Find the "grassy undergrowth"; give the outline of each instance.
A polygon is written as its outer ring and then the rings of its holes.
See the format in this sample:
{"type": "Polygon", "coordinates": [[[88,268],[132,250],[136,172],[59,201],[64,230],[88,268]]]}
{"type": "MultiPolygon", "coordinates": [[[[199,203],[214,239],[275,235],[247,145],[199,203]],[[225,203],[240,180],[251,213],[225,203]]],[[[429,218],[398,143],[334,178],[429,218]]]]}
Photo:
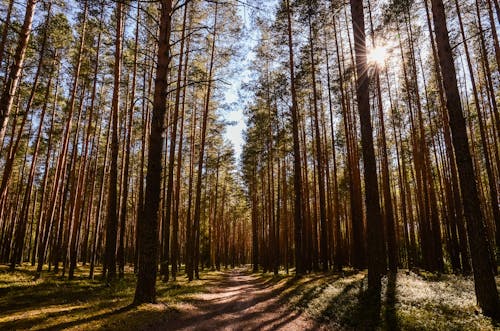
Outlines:
{"type": "MultiPolygon", "coordinates": [[[[490,319],[482,315],[476,305],[472,278],[452,275],[417,274],[403,271],[384,278],[380,300],[366,294],[366,273],[345,270],[340,274],[313,274],[298,278],[288,275],[259,274],[260,283],[272,285],[274,295],[283,303],[313,319],[329,330],[489,330],[500,329],[498,325],[494,325],[490,319]]],[[[87,267],[80,267],[74,280],[70,281],[52,273],[44,272],[41,279],[34,280],[34,267],[25,265],[10,273],[7,266],[0,266],[0,330],[140,330],[155,326],[168,325],[168,320],[177,317],[179,311],[196,302],[196,295],[207,292],[217,286],[227,274],[219,272],[201,272],[201,279],[189,283],[182,273],[175,282],[157,282],[158,303],[131,307],[135,288],[135,277],[131,270],[127,270],[125,277],[110,284],[97,279],[89,281],[87,267]]],[[[500,277],[496,283],[500,288],[500,277]]]]}
{"type": "MultiPolygon", "coordinates": [[[[476,302],[472,278],[453,275],[416,274],[408,271],[401,271],[396,275],[385,276],[380,297],[367,295],[367,281],[366,272],[354,272],[346,269],[342,274],[311,274],[298,279],[290,276],[264,276],[277,283],[282,301],[287,303],[297,310],[314,319],[329,329],[338,330],[494,330],[500,330],[500,326],[481,314],[476,302]]],[[[497,277],[497,287],[500,287],[500,278],[497,277]]]]}
{"type": "MultiPolygon", "coordinates": [[[[7,266],[1,265],[0,270],[0,330],[134,330],[146,328],[150,325],[164,324],[171,312],[176,311],[181,303],[189,302],[193,295],[206,291],[210,284],[219,280],[223,274],[216,272],[201,272],[201,279],[188,283],[183,274],[178,277],[176,282],[157,282],[158,303],[134,307],[130,305],[133,300],[135,288],[135,277],[131,270],[127,270],[124,278],[108,284],[98,279],[88,280],[88,267],[79,267],[75,279],[70,281],[52,273],[44,272],[39,280],[34,280],[34,267],[24,265],[13,272],[9,272],[7,266]]],[[[95,274],[99,275],[100,269],[95,274]]]]}

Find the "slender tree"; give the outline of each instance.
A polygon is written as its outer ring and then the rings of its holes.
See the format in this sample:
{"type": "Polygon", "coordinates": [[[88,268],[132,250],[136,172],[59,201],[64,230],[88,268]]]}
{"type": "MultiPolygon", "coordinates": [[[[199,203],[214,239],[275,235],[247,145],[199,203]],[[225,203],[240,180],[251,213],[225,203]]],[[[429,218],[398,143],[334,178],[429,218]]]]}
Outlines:
{"type": "Polygon", "coordinates": [[[160,5],[160,13],[159,42],[156,71],[151,128],[148,145],[148,168],[146,178],[145,203],[141,218],[138,223],[140,236],[139,243],[139,269],[134,301],[135,304],[146,303],[154,303],[156,299],[156,285],[157,263],[159,246],[158,241],[158,221],[160,206],[162,163],[162,135],[165,130],[164,126],[166,113],[167,81],[169,66],[171,58],[170,47],[170,39],[172,28],[172,0],[161,0],[160,5]]]}
{"type": "Polygon", "coordinates": [[[381,276],[385,271],[385,250],[383,240],[383,224],[380,209],[376,162],[373,143],[373,130],[371,122],[369,99],[369,83],[367,62],[366,55],[367,53],[366,48],[364,14],[363,4],[363,0],[350,0],[356,59],[356,68],[357,78],[356,91],[361,130],[364,170],[365,197],[368,233],[368,285],[371,290],[379,290],[381,285],[381,276]]]}
{"type": "MultiPolygon", "coordinates": [[[[14,56],[14,62],[10,69],[8,77],[0,96],[0,142],[3,142],[8,121],[16,94],[25,58],[25,56],[32,29],[32,23],[38,1],[36,0],[30,0],[26,2],[26,6],[23,23],[21,28],[17,45],[14,56]]],[[[6,24],[4,34],[8,27],[6,24]]],[[[3,49],[0,49],[1,50],[3,55],[3,49]]]]}
{"type": "Polygon", "coordinates": [[[446,104],[448,112],[455,153],[464,210],[468,231],[477,300],[486,315],[496,318],[500,317],[500,305],[493,272],[493,262],[490,258],[491,246],[489,242],[479,200],[477,185],[469,145],[466,128],[457,81],[454,61],[448,33],[445,10],[442,0],[432,0],[432,9],[438,54],[446,97],[446,104]]]}
{"type": "Polygon", "coordinates": [[[291,112],[293,137],[294,173],[294,214],[295,248],[295,260],[296,274],[299,276],[304,273],[303,260],[303,245],[302,241],[303,227],[303,217],[302,184],[300,146],[299,135],[299,119],[295,80],[295,68],[293,44],[292,17],[292,11],[289,0],[285,0],[285,9],[287,13],[287,29],[288,39],[289,59],[290,89],[292,101],[291,112]]]}

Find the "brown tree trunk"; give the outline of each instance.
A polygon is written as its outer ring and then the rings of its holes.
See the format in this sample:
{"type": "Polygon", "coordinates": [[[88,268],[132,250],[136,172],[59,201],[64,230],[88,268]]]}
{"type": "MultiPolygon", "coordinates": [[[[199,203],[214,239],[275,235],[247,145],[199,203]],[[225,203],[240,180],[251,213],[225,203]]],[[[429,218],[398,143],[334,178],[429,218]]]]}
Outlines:
{"type": "Polygon", "coordinates": [[[304,273],[303,260],[303,244],[302,240],[303,232],[303,209],[301,167],[300,145],[299,134],[299,112],[297,102],[295,83],[295,69],[293,45],[292,18],[292,10],[289,3],[289,0],[285,0],[287,12],[287,24],[289,56],[290,85],[292,100],[291,112],[292,118],[292,125],[294,165],[294,211],[295,250],[295,260],[296,274],[299,276],[304,273]]]}
{"type": "MultiPolygon", "coordinates": [[[[334,130],[334,124],[333,120],[334,116],[333,111],[333,104],[331,88],[331,80],[329,56],[327,44],[325,39],[325,53],[327,76],[328,100],[329,119],[331,142],[332,155],[333,173],[333,188],[331,188],[328,200],[333,200],[333,206],[330,207],[330,217],[331,239],[330,241],[332,257],[332,263],[336,271],[341,270],[343,263],[341,242],[340,211],[338,185],[337,155],[336,152],[336,138],[334,130]]],[[[337,40],[335,21],[334,24],[334,35],[337,40]]],[[[328,169],[326,171],[328,177],[329,175],[329,163],[327,162],[328,169]]],[[[326,127],[325,129],[325,140],[326,138],[326,127]]],[[[328,184],[331,180],[327,180],[328,184]]],[[[336,45],[338,44],[336,39],[336,45]]]]}
{"type": "MultiPolygon", "coordinates": [[[[378,64],[375,64],[374,76],[376,89],[377,105],[378,117],[380,125],[380,133],[382,161],[381,160],[382,176],[383,206],[385,222],[387,244],[388,262],[389,270],[393,272],[397,272],[398,260],[398,251],[396,231],[396,222],[394,216],[392,197],[390,179],[386,134],[381,87],[379,69],[378,64]]],[[[375,42],[372,15],[371,8],[369,0],[368,5],[370,22],[370,26],[372,42],[372,48],[376,47],[375,42]]]]}
{"type": "MultiPolygon", "coordinates": [[[[40,137],[47,104],[46,102],[40,116],[39,125],[37,132],[36,140],[29,173],[23,201],[21,208],[20,218],[16,229],[15,238],[11,260],[11,271],[15,268],[16,263],[22,262],[22,253],[26,232],[26,228],[28,219],[29,205],[35,170],[40,137]]],[[[45,27],[41,45],[39,59],[31,91],[26,108],[22,123],[20,127],[19,135],[7,161],[2,178],[2,182],[0,196],[3,196],[4,186],[6,186],[12,171],[12,167],[18,147],[22,135],[24,124],[31,110],[37,89],[42,69],[44,65],[45,53],[47,38],[47,30],[51,15],[50,4],[49,5],[45,22],[45,27]]],[[[49,84],[50,86],[54,71],[52,70],[49,77],[49,84]]],[[[45,96],[47,101],[50,91],[50,87],[48,87],[45,96]]]]}
{"type": "MultiPolygon", "coordinates": [[[[35,275],[35,279],[39,277],[42,269],[44,260],[39,258],[43,255],[44,257],[47,247],[47,243],[52,227],[52,223],[48,223],[49,220],[45,218],[45,198],[48,189],[49,173],[45,171],[42,182],[42,189],[40,203],[40,211],[38,219],[38,223],[40,223],[41,229],[41,233],[37,249],[37,257],[38,261],[37,268],[35,275]]],[[[59,90],[59,80],[61,65],[60,61],[57,64],[57,71],[54,96],[54,101],[51,113],[51,120],[48,137],[46,157],[44,164],[46,170],[49,166],[53,149],[53,137],[55,121],[56,104],[59,90]]]]}
{"type": "Polygon", "coordinates": [[[456,224],[459,240],[459,247],[462,265],[462,272],[465,274],[469,274],[471,270],[469,254],[467,242],[467,237],[466,233],[459,187],[457,169],[455,159],[455,153],[453,148],[448,115],[445,109],[446,105],[441,73],[439,69],[439,62],[433,33],[431,23],[431,15],[430,17],[428,2],[424,0],[424,5],[426,13],[426,18],[431,44],[432,54],[439,94],[439,98],[443,125],[445,148],[446,153],[450,170],[452,191],[453,195],[453,212],[450,216],[456,224]]]}
{"type": "MultiPolygon", "coordinates": [[[[215,11],[212,40],[210,61],[208,75],[208,83],[204,106],[204,110],[202,118],[200,149],[198,156],[198,163],[196,189],[195,196],[194,215],[193,220],[191,256],[192,259],[190,272],[195,272],[195,276],[198,280],[199,276],[197,273],[198,267],[198,263],[196,263],[196,256],[198,252],[200,225],[201,207],[202,179],[203,167],[205,155],[206,139],[212,89],[212,82],[214,61],[215,49],[215,45],[217,34],[218,2],[215,5],[215,11]]],[[[192,273],[188,276],[192,279],[192,273]]]]}
{"type": "Polygon", "coordinates": [[[161,181],[162,171],[162,155],[164,124],[166,112],[167,85],[168,71],[171,58],[170,45],[172,4],[172,0],[161,0],[161,9],[159,41],[152,117],[148,148],[148,169],[146,177],[146,184],[144,208],[138,224],[138,231],[140,235],[139,244],[139,269],[134,301],[135,304],[146,303],[154,303],[156,299],[156,281],[158,252],[159,248],[158,239],[158,220],[160,208],[161,181]]]}
{"type": "Polygon", "coordinates": [[[376,163],[373,142],[373,131],[371,123],[371,119],[369,101],[369,79],[367,75],[366,48],[364,15],[363,4],[363,0],[351,0],[351,7],[356,59],[357,87],[357,98],[361,129],[364,170],[365,194],[368,234],[368,285],[370,290],[379,291],[381,286],[381,276],[385,271],[385,249],[383,241],[383,224],[380,210],[376,163]]]}
{"type": "MultiPolygon", "coordinates": [[[[353,92],[346,89],[344,92],[346,101],[343,109],[344,127],[347,143],[347,151],[349,166],[348,172],[350,179],[350,211],[351,225],[349,233],[349,240],[351,252],[351,263],[354,268],[361,269],[366,268],[366,237],[365,226],[363,218],[363,203],[361,183],[361,177],[359,165],[359,148],[358,143],[356,118],[355,114],[351,111],[352,107],[350,100],[353,92]]],[[[348,33],[349,52],[353,68],[355,66],[355,61],[352,44],[349,31],[349,24],[347,14],[346,6],[344,6],[344,14],[345,22],[348,33]]],[[[343,50],[342,38],[340,38],[341,44],[340,50],[343,50]]],[[[345,62],[342,67],[345,73],[345,62]]],[[[344,58],[343,51],[341,51],[342,59],[344,58]]]]}
{"type": "MultiPolygon", "coordinates": [[[[190,48],[190,38],[188,37],[186,48],[186,58],[184,62],[184,74],[182,90],[181,120],[179,138],[179,144],[177,156],[176,185],[174,201],[174,211],[172,229],[172,277],[175,281],[178,268],[178,264],[180,261],[179,234],[179,220],[181,204],[180,198],[181,190],[181,180],[184,134],[184,130],[186,110],[186,103],[188,68],[190,48]]],[[[191,30],[192,20],[190,16],[189,25],[189,30],[191,30]]],[[[189,8],[185,8],[186,12],[189,8]]]]}
{"type": "MultiPolygon", "coordinates": [[[[498,195],[495,182],[495,178],[493,173],[492,164],[488,147],[488,139],[483,120],[483,110],[479,98],[479,94],[477,89],[476,82],[468,45],[461,16],[459,2],[455,0],[455,5],[459,22],[461,35],[463,40],[463,45],[466,57],[467,67],[469,71],[471,86],[472,84],[472,89],[474,104],[477,112],[481,143],[487,176],[488,177],[489,191],[491,202],[491,206],[493,214],[493,218],[496,228],[496,243],[499,248],[500,246],[500,213],[498,203],[498,195]]],[[[477,6],[477,12],[479,15],[479,9],[477,6]]]]}
{"type": "MultiPolygon", "coordinates": [[[[108,126],[106,137],[106,141],[104,151],[104,158],[102,166],[101,179],[99,195],[97,207],[95,227],[92,248],[90,264],[89,278],[94,280],[94,271],[96,262],[98,245],[99,241],[102,237],[100,234],[101,220],[101,216],[103,208],[103,203],[104,199],[107,168],[108,159],[109,155],[111,131],[111,126],[108,126]]],[[[111,118],[111,116],[108,117],[111,118]]]]}
{"type": "MultiPolygon", "coordinates": [[[[59,199],[64,192],[64,180],[68,166],[66,158],[67,158],[69,142],[71,134],[78,86],[79,84],[80,75],[85,39],[87,25],[88,1],[86,0],[84,4],[83,18],[75,69],[68,106],[67,115],[67,119],[65,124],[63,136],[61,144],[61,151],[59,155],[54,176],[54,181],[48,205],[48,210],[46,211],[44,223],[47,225],[52,224],[55,220],[58,206],[64,206],[64,199],[60,199],[62,200],[61,204],[58,204],[59,199]]],[[[37,277],[41,273],[45,256],[47,242],[43,242],[44,247],[40,248],[37,270],[37,277]]],[[[58,248],[58,243],[56,243],[56,248],[58,248]]]]}
{"type": "Polygon", "coordinates": [[[314,39],[316,33],[310,15],[308,16],[309,23],[309,46],[311,65],[313,96],[314,123],[315,137],[316,156],[317,176],[319,195],[320,225],[320,249],[322,269],[325,271],[328,270],[327,238],[327,220],[326,209],[325,186],[325,180],[324,176],[322,144],[321,142],[319,118],[318,101],[319,100],[316,82],[316,66],[314,52],[314,39]]]}
{"type": "MultiPolygon", "coordinates": [[[[0,40],[0,70],[2,69],[2,65],[5,49],[7,42],[8,33],[10,28],[12,11],[13,11],[14,0],[10,0],[9,3],[3,23],[2,36],[0,40]]],[[[1,139],[0,140],[0,144],[2,144],[3,143],[1,139]]]]}
{"type": "Polygon", "coordinates": [[[114,82],[111,112],[111,161],[109,181],[106,228],[105,263],[103,271],[103,275],[108,281],[113,280],[116,276],[116,259],[118,220],[118,155],[119,151],[118,130],[118,123],[120,95],[121,65],[123,17],[122,9],[124,4],[117,2],[116,9],[116,32],[115,43],[114,66],[114,82]]]}
{"type": "MultiPolygon", "coordinates": [[[[188,4],[186,4],[184,8],[183,20],[179,56],[179,61],[177,75],[177,80],[174,110],[172,121],[170,124],[170,142],[168,158],[167,175],[166,173],[167,179],[165,211],[165,230],[170,228],[171,218],[173,208],[172,204],[172,200],[174,181],[174,170],[175,152],[177,141],[177,136],[180,102],[180,94],[182,78],[184,47],[187,13],[188,4]]],[[[164,268],[163,272],[164,280],[167,281],[169,273],[168,268],[169,246],[169,237],[168,235],[164,237],[165,242],[163,255],[166,260],[167,264],[164,268]]]]}
{"type": "MultiPolygon", "coordinates": [[[[3,142],[7,125],[8,119],[10,115],[13,103],[17,90],[28,44],[31,33],[33,18],[38,0],[27,0],[23,25],[22,26],[20,32],[17,46],[15,51],[13,64],[10,69],[7,81],[3,87],[2,93],[0,97],[0,142],[3,142]]],[[[8,28],[7,24],[5,27],[8,28]]]]}
{"type": "Polygon", "coordinates": [[[470,152],[465,120],[463,116],[460,95],[458,89],[455,67],[446,24],[446,18],[444,6],[442,0],[432,0],[432,10],[434,22],[438,53],[446,96],[451,129],[463,201],[465,217],[468,225],[469,243],[471,251],[476,293],[479,304],[486,315],[496,318],[500,318],[500,304],[493,272],[493,262],[490,258],[491,247],[487,235],[478,195],[477,184],[470,152]]]}
{"type": "Polygon", "coordinates": [[[135,33],[135,38],[133,62],[131,92],[127,123],[124,162],[122,178],[123,178],[122,187],[122,200],[120,208],[121,209],[120,216],[120,227],[119,244],[117,253],[117,257],[119,269],[119,277],[124,278],[125,258],[125,235],[128,205],[129,185],[129,180],[130,154],[132,137],[133,131],[132,133],[133,116],[135,108],[135,98],[137,75],[137,67],[138,65],[137,60],[139,40],[140,8],[140,6],[137,6],[135,33]]]}

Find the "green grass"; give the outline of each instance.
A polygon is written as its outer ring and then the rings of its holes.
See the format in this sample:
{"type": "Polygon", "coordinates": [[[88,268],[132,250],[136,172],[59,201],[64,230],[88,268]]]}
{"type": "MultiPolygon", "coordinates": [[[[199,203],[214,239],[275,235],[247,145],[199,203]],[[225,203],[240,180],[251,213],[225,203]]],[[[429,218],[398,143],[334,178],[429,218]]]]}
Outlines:
{"type": "MultiPolygon", "coordinates": [[[[395,276],[384,277],[381,294],[377,297],[367,294],[366,272],[357,272],[345,269],[343,273],[317,273],[298,278],[281,273],[277,276],[270,274],[258,274],[259,282],[271,286],[273,295],[278,297],[281,303],[315,320],[320,324],[332,329],[351,330],[377,329],[382,330],[495,330],[495,326],[490,319],[482,315],[476,303],[472,278],[452,275],[417,274],[402,270],[395,276]]],[[[52,273],[44,272],[41,279],[34,280],[34,268],[24,265],[13,272],[9,272],[7,266],[0,266],[0,330],[130,330],[143,329],[149,326],[168,325],[168,320],[180,316],[178,312],[196,303],[196,295],[207,292],[225,276],[222,272],[201,272],[201,280],[188,282],[182,273],[175,282],[157,282],[158,303],[131,307],[135,288],[135,277],[131,270],[127,270],[125,277],[110,284],[101,281],[87,279],[88,268],[80,266],[74,280],[70,281],[52,273]]],[[[496,280],[500,288],[500,278],[496,280]]]]}
{"type": "Polygon", "coordinates": [[[135,277],[131,270],[127,270],[124,278],[108,284],[98,279],[88,280],[88,267],[79,267],[75,279],[71,281],[49,272],[44,272],[39,280],[34,280],[34,267],[24,265],[13,272],[8,271],[8,266],[0,266],[0,330],[91,330],[102,329],[107,330],[140,329],[148,325],[159,324],[163,322],[173,314],[169,314],[179,309],[179,305],[190,301],[194,294],[203,293],[211,283],[221,278],[221,273],[213,272],[207,272],[201,273],[202,280],[196,280],[188,283],[183,274],[178,277],[176,282],[157,282],[158,303],[134,307],[130,305],[133,300],[135,285],[135,277]]]}
{"type": "MultiPolygon", "coordinates": [[[[490,319],[481,314],[476,302],[472,278],[452,275],[415,274],[411,272],[401,271],[395,276],[384,276],[381,294],[377,297],[367,293],[367,285],[366,272],[355,272],[351,270],[344,270],[343,274],[311,274],[298,279],[281,275],[273,278],[277,284],[282,301],[331,329],[356,330],[491,330],[500,329],[499,325],[495,325],[490,319]]],[[[497,285],[500,289],[500,278],[497,277],[497,285]]]]}

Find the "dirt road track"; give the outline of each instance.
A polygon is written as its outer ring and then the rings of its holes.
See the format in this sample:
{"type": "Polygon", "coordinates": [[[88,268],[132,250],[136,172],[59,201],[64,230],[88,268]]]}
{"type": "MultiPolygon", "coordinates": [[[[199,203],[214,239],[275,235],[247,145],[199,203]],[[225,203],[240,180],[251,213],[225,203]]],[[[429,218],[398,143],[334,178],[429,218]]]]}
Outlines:
{"type": "Polygon", "coordinates": [[[274,283],[265,281],[242,270],[224,272],[222,279],[214,280],[210,282],[208,293],[197,295],[187,303],[180,306],[180,311],[170,315],[163,325],[155,325],[150,330],[208,330],[212,331],[219,330],[285,330],[289,331],[316,330],[321,329],[315,322],[308,319],[299,312],[289,309],[278,297],[280,287],[274,283]]]}

